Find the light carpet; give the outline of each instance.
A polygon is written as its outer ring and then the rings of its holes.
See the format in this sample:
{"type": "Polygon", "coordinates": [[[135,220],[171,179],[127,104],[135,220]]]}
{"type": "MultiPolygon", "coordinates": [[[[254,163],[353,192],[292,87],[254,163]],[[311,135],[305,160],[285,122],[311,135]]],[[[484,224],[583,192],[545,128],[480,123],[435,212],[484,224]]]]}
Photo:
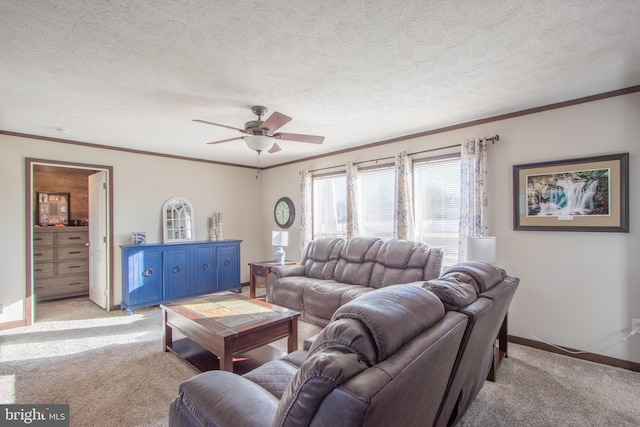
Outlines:
{"type": "MultiPolygon", "coordinates": [[[[40,304],[37,308],[38,319],[34,325],[0,332],[0,403],[69,403],[71,426],[166,426],[169,404],[177,394],[179,384],[197,373],[174,354],[163,352],[161,346],[162,327],[161,310],[157,307],[136,310],[130,317],[121,311],[104,312],[84,297],[40,304]]],[[[487,382],[459,426],[640,426],[640,373],[579,360],[510,343],[510,356],[501,365],[496,383],[487,382]]],[[[300,340],[317,332],[317,327],[300,322],[300,340]]],[[[286,348],[286,340],[280,340],[273,345],[281,349],[286,348]]]]}

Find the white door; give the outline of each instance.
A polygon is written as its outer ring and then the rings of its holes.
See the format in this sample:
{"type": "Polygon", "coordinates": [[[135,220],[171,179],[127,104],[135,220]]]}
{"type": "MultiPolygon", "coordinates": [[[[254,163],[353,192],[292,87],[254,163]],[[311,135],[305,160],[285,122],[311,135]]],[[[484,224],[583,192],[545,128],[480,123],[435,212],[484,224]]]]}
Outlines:
{"type": "Polygon", "coordinates": [[[89,190],[89,283],[90,281],[89,294],[90,300],[97,304],[102,308],[107,308],[108,304],[107,249],[107,220],[106,209],[107,207],[106,174],[105,170],[88,176],[89,190]]]}

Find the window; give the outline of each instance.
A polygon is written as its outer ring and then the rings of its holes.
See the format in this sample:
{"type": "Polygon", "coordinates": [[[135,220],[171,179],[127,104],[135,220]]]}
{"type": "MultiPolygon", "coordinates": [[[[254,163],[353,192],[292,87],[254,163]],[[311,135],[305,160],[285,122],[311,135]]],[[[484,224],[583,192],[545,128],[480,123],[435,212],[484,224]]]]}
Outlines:
{"type": "Polygon", "coordinates": [[[313,177],[313,239],[329,237],[337,237],[346,238],[347,231],[346,174],[318,177],[313,177]]]}
{"type": "Polygon", "coordinates": [[[384,240],[392,239],[395,235],[394,228],[394,211],[395,187],[395,170],[393,166],[388,167],[365,170],[359,172],[359,192],[358,209],[360,221],[360,235],[368,237],[378,237],[384,240]]]}
{"type": "Polygon", "coordinates": [[[444,265],[451,265],[458,262],[458,250],[460,199],[460,173],[461,163],[460,156],[420,161],[414,162],[414,197],[415,229],[417,240],[431,246],[443,247],[444,252],[444,265]]]}

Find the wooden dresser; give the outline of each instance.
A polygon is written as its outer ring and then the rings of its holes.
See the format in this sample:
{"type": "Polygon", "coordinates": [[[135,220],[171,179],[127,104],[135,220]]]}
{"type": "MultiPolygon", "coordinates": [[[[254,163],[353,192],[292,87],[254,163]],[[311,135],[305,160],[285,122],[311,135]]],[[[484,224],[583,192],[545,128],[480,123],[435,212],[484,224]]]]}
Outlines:
{"type": "Polygon", "coordinates": [[[33,240],[33,261],[34,291],[36,302],[66,297],[88,295],[89,291],[89,258],[88,237],[88,227],[34,227],[33,240]]]}

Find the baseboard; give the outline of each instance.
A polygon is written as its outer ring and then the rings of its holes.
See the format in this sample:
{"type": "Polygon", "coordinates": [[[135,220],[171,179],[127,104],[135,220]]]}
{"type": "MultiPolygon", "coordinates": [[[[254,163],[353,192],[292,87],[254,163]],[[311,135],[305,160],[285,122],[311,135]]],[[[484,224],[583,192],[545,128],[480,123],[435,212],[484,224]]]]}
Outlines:
{"type": "Polygon", "coordinates": [[[538,341],[530,339],[509,335],[508,336],[508,341],[514,343],[550,352],[588,361],[625,369],[637,372],[640,372],[640,363],[614,358],[593,353],[586,352],[575,354],[571,352],[575,352],[582,351],[562,346],[554,346],[538,341]]]}
{"type": "Polygon", "coordinates": [[[0,323],[0,330],[4,330],[11,329],[19,327],[26,326],[26,320],[22,319],[22,320],[0,323]]]}

